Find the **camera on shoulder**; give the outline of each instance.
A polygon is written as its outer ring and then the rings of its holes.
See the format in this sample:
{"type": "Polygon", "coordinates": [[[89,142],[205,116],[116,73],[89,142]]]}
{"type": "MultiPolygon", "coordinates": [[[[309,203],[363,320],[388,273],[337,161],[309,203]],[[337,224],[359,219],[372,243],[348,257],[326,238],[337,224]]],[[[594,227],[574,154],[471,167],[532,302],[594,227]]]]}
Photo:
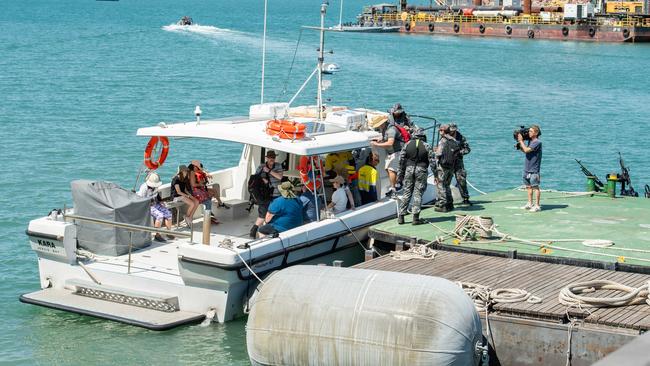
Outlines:
{"type": "MultiPolygon", "coordinates": [[[[514,130],[513,133],[513,137],[517,142],[518,138],[518,135],[521,134],[524,141],[530,141],[531,139],[530,135],[529,134],[529,127],[526,127],[522,125],[519,128],[514,130]]],[[[522,149],[521,148],[519,144],[520,143],[516,143],[514,147],[518,150],[522,149]]]]}

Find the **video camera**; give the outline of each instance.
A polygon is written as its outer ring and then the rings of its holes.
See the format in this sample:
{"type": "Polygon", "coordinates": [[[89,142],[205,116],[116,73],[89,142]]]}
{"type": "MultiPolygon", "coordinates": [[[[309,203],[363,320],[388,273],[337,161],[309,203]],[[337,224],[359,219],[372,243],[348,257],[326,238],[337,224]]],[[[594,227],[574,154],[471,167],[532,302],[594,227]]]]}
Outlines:
{"type": "MultiPolygon", "coordinates": [[[[526,127],[522,125],[521,125],[519,129],[515,129],[513,132],[513,138],[518,141],[518,135],[521,134],[523,138],[524,141],[530,141],[531,139],[529,132],[530,127],[526,127]]],[[[516,149],[519,150],[521,149],[519,143],[516,143],[515,146],[516,149]]],[[[537,135],[541,137],[541,132],[537,135]]]]}

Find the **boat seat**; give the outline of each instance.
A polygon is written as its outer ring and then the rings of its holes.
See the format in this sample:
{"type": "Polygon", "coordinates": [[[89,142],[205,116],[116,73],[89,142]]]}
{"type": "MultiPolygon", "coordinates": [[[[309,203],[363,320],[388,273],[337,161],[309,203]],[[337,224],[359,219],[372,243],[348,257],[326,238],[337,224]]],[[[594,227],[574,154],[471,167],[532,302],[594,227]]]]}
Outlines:
{"type": "Polygon", "coordinates": [[[216,204],[213,204],[212,211],[215,216],[219,218],[231,220],[235,220],[239,218],[246,217],[250,215],[250,211],[246,211],[249,206],[249,201],[234,199],[230,200],[226,200],[222,201],[227,205],[230,206],[230,209],[219,208],[216,204]]]}

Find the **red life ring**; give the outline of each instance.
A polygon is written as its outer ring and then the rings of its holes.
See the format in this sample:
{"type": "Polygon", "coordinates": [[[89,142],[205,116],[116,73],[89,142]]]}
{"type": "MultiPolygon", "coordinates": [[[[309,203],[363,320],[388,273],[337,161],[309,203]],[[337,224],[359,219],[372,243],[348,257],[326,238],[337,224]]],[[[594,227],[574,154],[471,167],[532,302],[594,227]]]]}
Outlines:
{"type": "Polygon", "coordinates": [[[312,158],[307,156],[303,156],[300,158],[299,167],[300,177],[303,184],[309,189],[313,191],[315,186],[318,190],[321,186],[321,173],[323,170],[323,163],[319,156],[313,158],[318,166],[319,173],[316,174],[315,179],[315,183],[311,180],[312,176],[312,167],[311,162],[312,158]]]}
{"type": "Polygon", "coordinates": [[[145,149],[144,156],[144,163],[148,169],[154,170],[162,166],[167,157],[169,150],[169,141],[167,137],[152,136],[149,141],[145,149]],[[152,153],[159,143],[159,141],[162,145],[162,149],[157,161],[152,161],[152,153]]]}

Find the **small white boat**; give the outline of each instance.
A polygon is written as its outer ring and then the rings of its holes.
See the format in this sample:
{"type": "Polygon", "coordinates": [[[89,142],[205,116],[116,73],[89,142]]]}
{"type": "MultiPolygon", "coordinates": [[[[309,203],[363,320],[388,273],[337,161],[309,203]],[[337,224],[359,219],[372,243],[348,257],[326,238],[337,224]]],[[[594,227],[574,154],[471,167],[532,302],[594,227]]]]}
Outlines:
{"type": "Polygon", "coordinates": [[[340,71],[341,69],[339,65],[335,63],[328,63],[323,65],[323,74],[333,74],[340,71]]]}
{"type": "MultiPolygon", "coordinates": [[[[159,124],[139,129],[136,135],[162,141],[191,138],[211,141],[216,148],[226,141],[244,145],[237,165],[212,172],[212,182],[219,184],[223,201],[232,207],[227,210],[213,206],[212,211],[221,221],[220,225],[209,226],[209,215],[202,215],[206,220],[195,219],[190,228],[173,227],[175,238],[165,243],[151,242],[151,233],[160,231],[139,222],[149,218],[148,203],[142,214],[134,214],[129,205],[119,205],[112,220],[87,216],[79,206],[32,220],[27,229],[30,245],[38,257],[40,290],[21,296],[23,302],[109,319],[156,330],[162,330],[208,317],[223,322],[244,315],[248,300],[262,279],[273,271],[297,264],[331,263],[335,260],[342,260],[345,266],[362,261],[368,226],[396,217],[397,201],[385,196],[389,186],[388,177],[382,167],[386,158],[385,150],[379,148],[378,183],[379,200],[336,215],[317,205],[317,220],[280,233],[277,237],[249,238],[249,230],[257,218],[256,210],[249,210],[247,180],[264,161],[266,151],[275,150],[278,162],[286,162],[285,177],[304,180],[298,167],[301,160],[323,157],[330,153],[370,148],[370,141],[380,138],[380,134],[368,127],[369,120],[388,117],[384,112],[342,107],[327,107],[322,104],[322,85],[318,85],[318,106],[290,107],[290,103],[267,103],[250,106],[248,115],[200,121],[200,108],[195,111],[198,120],[159,124]],[[267,130],[268,122],[279,117],[300,124],[306,130],[290,139],[267,130]],[[135,235],[145,238],[135,245],[135,235]]],[[[332,192],[326,188],[321,171],[320,178],[314,173],[312,180],[320,179],[321,187],[314,190],[316,196],[328,201],[332,192]]],[[[434,200],[433,177],[429,177],[423,203],[434,200]]],[[[319,63],[312,76],[323,70],[323,42],[321,37],[319,63]]],[[[170,184],[158,188],[162,198],[170,195],[170,184]]],[[[213,164],[223,158],[215,155],[213,164]]]]}

